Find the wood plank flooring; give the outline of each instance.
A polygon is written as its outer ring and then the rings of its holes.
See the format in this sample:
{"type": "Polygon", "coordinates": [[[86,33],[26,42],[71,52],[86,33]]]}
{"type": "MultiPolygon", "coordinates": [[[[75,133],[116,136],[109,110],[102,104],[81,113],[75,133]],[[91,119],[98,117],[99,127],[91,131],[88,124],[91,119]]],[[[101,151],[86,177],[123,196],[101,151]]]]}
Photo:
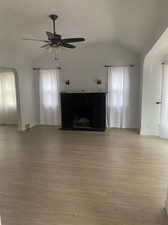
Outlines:
{"type": "Polygon", "coordinates": [[[40,127],[34,128],[28,132],[21,133],[17,131],[15,127],[0,127],[0,214],[2,217],[2,225],[164,225],[168,224],[168,219],[161,211],[164,205],[168,181],[168,142],[155,137],[146,137],[140,136],[133,131],[114,129],[109,130],[104,133],[69,131],[60,131],[53,127],[40,127]]]}

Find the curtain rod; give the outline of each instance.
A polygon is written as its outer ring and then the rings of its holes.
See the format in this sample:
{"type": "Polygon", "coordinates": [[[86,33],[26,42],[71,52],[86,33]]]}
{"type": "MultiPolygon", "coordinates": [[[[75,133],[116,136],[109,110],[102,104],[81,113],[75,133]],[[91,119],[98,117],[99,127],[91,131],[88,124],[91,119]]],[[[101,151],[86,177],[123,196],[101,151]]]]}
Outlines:
{"type": "Polygon", "coordinates": [[[34,67],[33,70],[38,70],[42,69],[46,70],[44,69],[48,70],[52,70],[56,69],[61,70],[62,68],[63,67],[51,68],[44,68],[34,67]]]}
{"type": "Polygon", "coordinates": [[[15,68],[5,67],[0,67],[0,70],[6,70],[15,71],[13,70],[17,71],[16,70],[15,68]]]}
{"type": "Polygon", "coordinates": [[[105,65],[104,67],[108,68],[109,67],[129,67],[127,66],[131,67],[135,67],[135,65],[105,65]]]}

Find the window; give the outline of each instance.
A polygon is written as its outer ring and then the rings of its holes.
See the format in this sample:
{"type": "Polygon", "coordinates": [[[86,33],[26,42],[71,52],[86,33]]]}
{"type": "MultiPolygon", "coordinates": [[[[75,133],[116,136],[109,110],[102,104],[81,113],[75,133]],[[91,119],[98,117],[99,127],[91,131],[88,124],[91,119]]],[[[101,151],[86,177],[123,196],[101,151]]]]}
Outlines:
{"type": "Polygon", "coordinates": [[[40,70],[39,78],[39,82],[40,100],[40,122],[41,124],[54,125],[58,125],[59,123],[60,114],[59,97],[59,71],[57,70],[40,70]]]}
{"type": "Polygon", "coordinates": [[[15,76],[13,72],[11,71],[6,71],[4,72],[0,72],[0,123],[3,124],[16,124],[17,120],[17,108],[16,95],[15,76]]]}
{"type": "Polygon", "coordinates": [[[108,70],[108,91],[107,112],[107,123],[108,127],[125,128],[137,128],[138,124],[138,101],[139,97],[137,93],[137,79],[136,74],[132,72],[134,70],[128,66],[129,67],[110,67],[108,70]]]}

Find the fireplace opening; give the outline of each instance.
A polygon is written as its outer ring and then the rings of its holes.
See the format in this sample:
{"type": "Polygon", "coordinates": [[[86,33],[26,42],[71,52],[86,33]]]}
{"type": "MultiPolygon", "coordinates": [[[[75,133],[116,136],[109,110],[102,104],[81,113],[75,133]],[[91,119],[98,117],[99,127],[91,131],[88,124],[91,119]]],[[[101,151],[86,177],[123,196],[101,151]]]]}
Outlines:
{"type": "Polygon", "coordinates": [[[74,111],[73,116],[73,127],[76,128],[87,129],[92,128],[93,124],[92,120],[93,116],[92,113],[92,109],[91,105],[84,103],[86,104],[81,104],[81,107],[80,107],[74,111]]]}
{"type": "Polygon", "coordinates": [[[91,128],[91,122],[89,118],[82,116],[84,117],[76,115],[74,118],[73,123],[73,127],[76,128],[91,128]]]}

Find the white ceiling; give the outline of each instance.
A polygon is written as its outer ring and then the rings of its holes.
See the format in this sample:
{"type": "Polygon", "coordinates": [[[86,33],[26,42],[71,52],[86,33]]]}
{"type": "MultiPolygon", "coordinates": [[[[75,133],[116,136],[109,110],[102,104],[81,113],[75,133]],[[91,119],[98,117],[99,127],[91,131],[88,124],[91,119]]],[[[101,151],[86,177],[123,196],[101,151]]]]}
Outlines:
{"type": "Polygon", "coordinates": [[[49,31],[53,28],[49,19],[48,20],[48,15],[54,13],[58,14],[59,18],[56,25],[58,33],[60,33],[66,37],[85,37],[88,43],[97,42],[118,42],[136,52],[143,53],[146,49],[150,47],[156,37],[156,33],[159,29],[160,18],[162,14],[162,4],[165,0],[42,0],[5,0],[0,2],[0,46],[1,50],[11,49],[14,52],[21,52],[28,55],[39,54],[42,50],[39,48],[40,44],[38,43],[22,41],[21,38],[46,38],[45,31],[49,31]]]}

